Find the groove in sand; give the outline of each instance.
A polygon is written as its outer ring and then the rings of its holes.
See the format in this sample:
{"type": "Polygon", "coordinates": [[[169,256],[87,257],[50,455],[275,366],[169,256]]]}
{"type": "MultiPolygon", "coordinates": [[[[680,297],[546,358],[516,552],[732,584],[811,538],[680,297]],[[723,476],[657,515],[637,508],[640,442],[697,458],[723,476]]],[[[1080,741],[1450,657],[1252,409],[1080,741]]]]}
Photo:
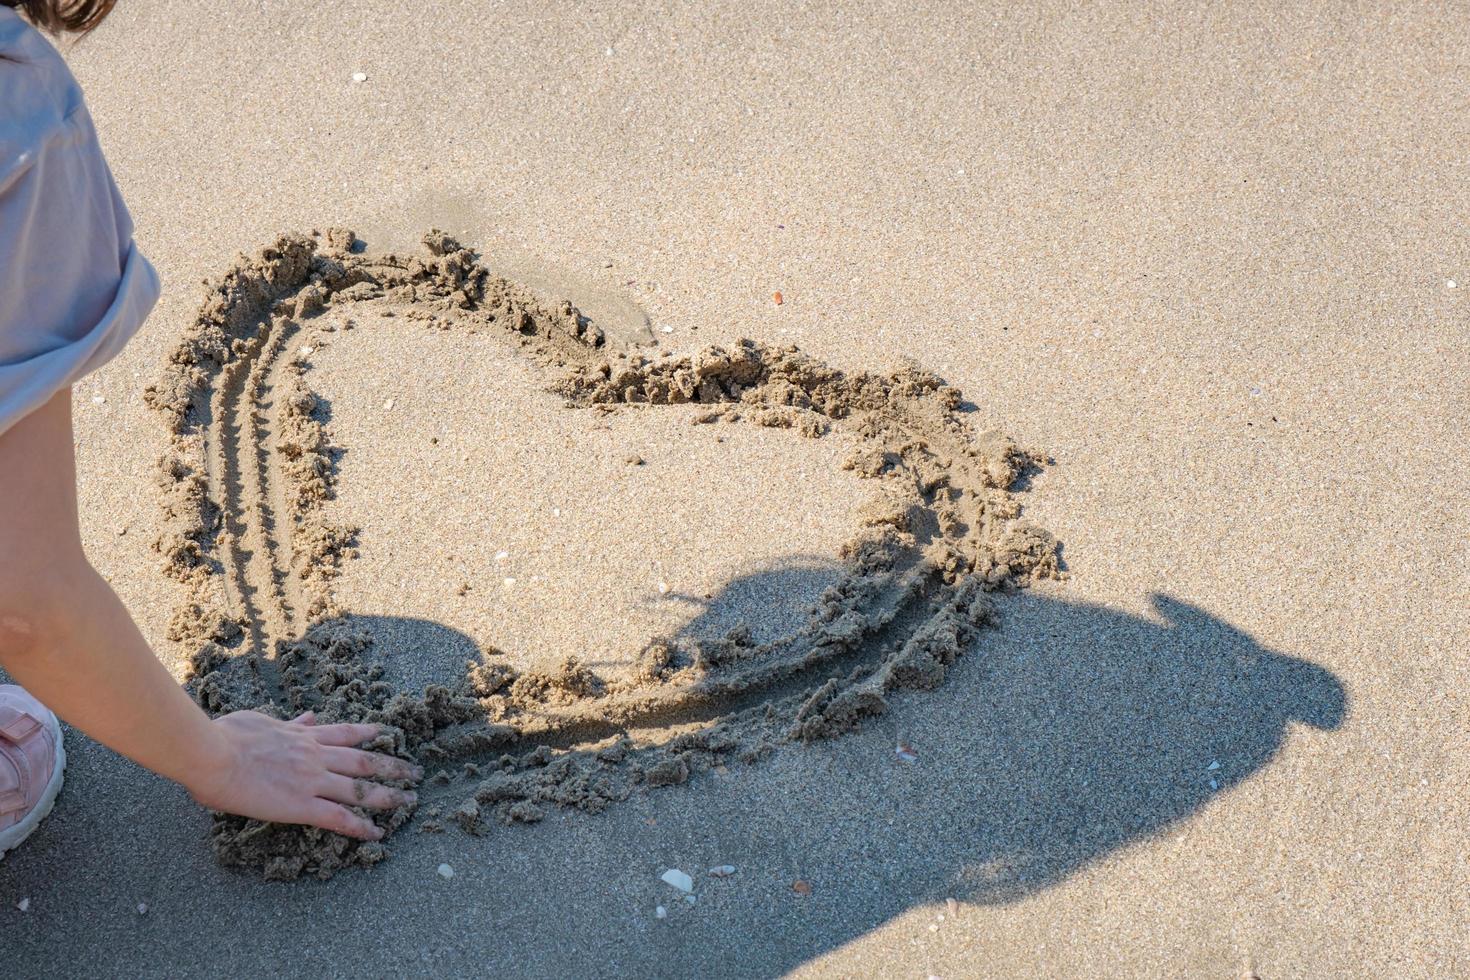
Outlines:
{"type": "MultiPolygon", "coordinates": [[[[285,716],[312,709],[323,720],[377,721],[384,731],[373,747],[432,765],[461,764],[458,775],[443,770],[420,791],[426,829],[451,818],[471,834],[486,832],[492,820],[534,823],[551,803],[597,811],[641,789],[675,784],[730,757],[754,762],[780,745],[838,734],[885,710],[893,691],[934,687],[993,615],[992,591],[1058,573],[1054,538],[1022,519],[1011,486],[1036,459],[997,434],[976,435],[959,412],[960,393],[916,366],[885,375],[845,374],[797,351],[746,341],[681,357],[607,351],[600,331],[568,303],[547,305],[521,287],[491,275],[470,252],[439,232],[425,236],[428,256],[362,258],[349,232],[284,237],[231,270],[214,289],[148,400],[168,418],[174,437],[163,463],[165,529],[158,542],[170,573],[190,588],[174,633],[193,647],[191,690],[213,712],[251,707],[285,716]],[[332,598],[331,580],[351,552],[353,530],[328,524],[321,510],[335,479],[330,441],[302,363],[284,352],[325,305],[377,304],[446,329],[465,329],[510,343],[545,371],[549,387],[585,410],[687,406],[692,423],[773,425],[818,438],[835,425],[856,438],[849,467],[880,491],[842,555],[844,571],[797,629],[758,645],[741,629],[717,639],[651,640],[641,652],[632,679],[608,682],[571,658],[555,671],[517,671],[490,653],[455,686],[432,686],[418,696],[390,688],[370,655],[370,638],[332,598]],[[439,800],[460,801],[448,814],[439,800]]],[[[271,825],[220,815],[212,835],[220,859],[280,879],[381,861],[384,849],[309,829],[271,825]]],[[[401,810],[375,817],[391,832],[412,816],[401,810]]]]}

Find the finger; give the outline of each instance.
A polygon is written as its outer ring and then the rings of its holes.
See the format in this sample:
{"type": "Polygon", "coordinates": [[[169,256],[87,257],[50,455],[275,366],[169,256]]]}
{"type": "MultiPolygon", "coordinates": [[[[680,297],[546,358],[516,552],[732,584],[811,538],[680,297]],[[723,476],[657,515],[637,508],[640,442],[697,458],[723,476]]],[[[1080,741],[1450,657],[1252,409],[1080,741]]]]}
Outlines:
{"type": "Polygon", "coordinates": [[[308,726],[314,725],[315,721],[315,712],[308,710],[292,720],[293,723],[308,726]]]}
{"type": "Polygon", "coordinates": [[[334,773],[327,773],[317,795],[336,802],[372,809],[390,809],[413,803],[417,798],[413,792],[400,790],[362,779],[356,779],[334,773]]]}
{"type": "Polygon", "coordinates": [[[325,799],[317,798],[312,801],[303,817],[303,822],[347,836],[365,840],[375,841],[381,839],[384,832],[370,820],[354,813],[342,805],[325,799]]]}
{"type": "Polygon", "coordinates": [[[386,779],[422,779],[422,769],[403,760],[390,756],[351,748],[330,746],[323,750],[327,767],[330,771],[348,776],[368,777],[386,779]]]}
{"type": "Polygon", "coordinates": [[[333,746],[355,746],[376,737],[382,731],[378,725],[370,724],[353,724],[346,723],[313,727],[314,734],[321,744],[333,746]]]}

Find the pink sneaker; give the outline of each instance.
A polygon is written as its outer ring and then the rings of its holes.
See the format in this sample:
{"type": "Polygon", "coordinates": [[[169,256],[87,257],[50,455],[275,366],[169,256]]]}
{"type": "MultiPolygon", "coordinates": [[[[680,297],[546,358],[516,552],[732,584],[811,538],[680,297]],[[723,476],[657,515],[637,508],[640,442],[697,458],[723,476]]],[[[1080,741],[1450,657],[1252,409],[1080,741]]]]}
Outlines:
{"type": "Polygon", "coordinates": [[[62,785],[65,757],[60,726],[54,714],[20,687],[13,685],[0,685],[0,857],[24,841],[50,812],[62,785]]]}

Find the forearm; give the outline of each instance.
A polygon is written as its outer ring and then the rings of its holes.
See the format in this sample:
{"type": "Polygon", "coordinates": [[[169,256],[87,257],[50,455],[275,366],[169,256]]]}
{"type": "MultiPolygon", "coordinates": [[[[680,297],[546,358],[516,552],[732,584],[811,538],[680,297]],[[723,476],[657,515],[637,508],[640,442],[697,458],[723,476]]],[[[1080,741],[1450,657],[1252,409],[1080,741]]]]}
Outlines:
{"type": "Polygon", "coordinates": [[[222,735],[159,662],[113,589],[86,562],[77,562],[58,578],[64,594],[27,616],[33,636],[31,643],[5,645],[3,667],[21,684],[73,726],[147,768],[187,786],[191,776],[219,769],[227,751],[222,735]]]}
{"type": "Polygon", "coordinates": [[[97,740],[154,771],[185,785],[198,802],[216,809],[269,821],[310,824],[365,839],[380,839],[382,830],[348,806],[386,809],[412,803],[414,794],[365,781],[372,778],[411,780],[423,774],[400,759],[352,748],[377,735],[378,726],[366,724],[315,725],[309,714],[289,723],[247,710],[210,721],[157,660],[121,602],[85,559],[79,534],[71,440],[70,393],[65,390],[0,436],[0,665],[50,709],[97,740]]]}

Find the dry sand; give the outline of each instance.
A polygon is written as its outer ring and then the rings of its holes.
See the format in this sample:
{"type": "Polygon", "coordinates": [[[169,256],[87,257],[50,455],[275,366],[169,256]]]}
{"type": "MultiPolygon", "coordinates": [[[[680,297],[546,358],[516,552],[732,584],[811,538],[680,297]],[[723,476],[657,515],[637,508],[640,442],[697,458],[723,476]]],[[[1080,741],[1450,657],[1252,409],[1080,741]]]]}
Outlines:
{"type": "MultiPolygon", "coordinates": [[[[367,974],[773,975],[1258,974],[1262,976],[1449,975],[1470,969],[1467,773],[1467,456],[1466,39],[1447,7],[1132,9],[785,9],[735,4],[637,11],[586,5],[362,4],[331,11],[271,2],[182,19],[162,3],[130,2],[71,55],[146,248],[169,284],[154,318],[124,356],[77,389],[84,526],[90,553],[163,651],[180,587],[159,572],[154,471],[168,435],[141,396],[195,314],[198,283],[283,230],[347,224],[383,247],[404,248],[430,223],[462,235],[513,277],[568,296],[597,320],[684,353],[744,336],[800,346],[844,370],[885,370],[911,355],[966,393],[978,419],[1055,458],[1021,495],[1030,516],[1059,535],[1071,578],[1000,601],[1000,619],[935,692],[903,697],[855,736],[797,747],[593,814],[554,810],[534,827],[394,836],[392,859],[365,871],[285,885],[218,868],[206,845],[210,821],[174,789],[72,736],[67,790],[44,829],[0,867],[0,945],[16,975],[367,974]],[[657,876],[672,866],[697,875],[692,907],[657,876]]],[[[464,348],[418,337],[399,346],[365,335],[321,353],[343,457],[339,506],[363,526],[361,552],[334,586],[355,608],[438,625],[444,643],[497,643],[531,657],[630,644],[704,618],[779,632],[836,573],[830,563],[864,495],[832,444],[737,427],[714,445],[644,423],[594,435],[565,427],[500,366],[466,362],[464,348]],[[400,483],[430,432],[458,450],[435,485],[400,483]],[[741,474],[734,486],[658,485],[660,466],[686,452],[691,467],[741,474]],[[674,609],[655,576],[704,602],[674,609]],[[437,573],[449,537],[456,573],[437,573]]]]}

